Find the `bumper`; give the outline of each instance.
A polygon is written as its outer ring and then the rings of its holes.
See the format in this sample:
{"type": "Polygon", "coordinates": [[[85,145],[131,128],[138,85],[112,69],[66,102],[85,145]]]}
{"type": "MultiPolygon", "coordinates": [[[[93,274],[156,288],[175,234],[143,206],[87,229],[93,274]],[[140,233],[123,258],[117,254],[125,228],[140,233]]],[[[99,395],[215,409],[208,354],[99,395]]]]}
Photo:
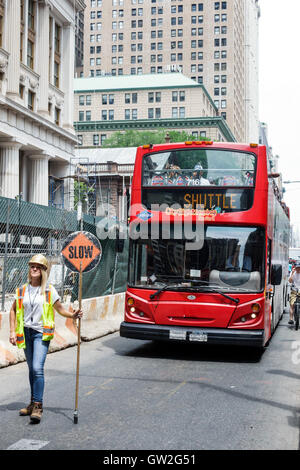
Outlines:
{"type": "Polygon", "coordinates": [[[153,325],[122,322],[120,326],[120,336],[130,338],[145,340],[151,340],[176,341],[188,343],[195,342],[201,342],[206,344],[221,345],[235,345],[239,346],[264,347],[264,330],[242,330],[215,328],[201,328],[176,326],[176,327],[161,325],[153,325]]]}

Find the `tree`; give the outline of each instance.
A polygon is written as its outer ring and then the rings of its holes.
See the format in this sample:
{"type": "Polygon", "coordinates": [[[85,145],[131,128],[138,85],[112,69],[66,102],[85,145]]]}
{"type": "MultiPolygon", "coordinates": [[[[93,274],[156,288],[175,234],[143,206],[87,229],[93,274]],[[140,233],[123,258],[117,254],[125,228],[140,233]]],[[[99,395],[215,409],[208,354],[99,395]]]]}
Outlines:
{"type": "MultiPolygon", "coordinates": [[[[103,148],[130,147],[135,147],[146,144],[161,144],[166,142],[165,137],[168,132],[170,138],[170,142],[183,142],[189,140],[196,140],[193,136],[189,134],[185,131],[179,131],[162,129],[157,131],[142,131],[130,130],[123,132],[119,131],[111,135],[103,144],[103,148]]],[[[206,138],[201,136],[201,140],[209,140],[206,138]]]]}
{"type": "Polygon", "coordinates": [[[92,187],[88,187],[86,183],[82,182],[78,182],[77,180],[74,180],[74,209],[77,210],[78,202],[81,201],[82,203],[83,208],[84,208],[87,202],[88,195],[94,193],[95,189],[92,187]]]}

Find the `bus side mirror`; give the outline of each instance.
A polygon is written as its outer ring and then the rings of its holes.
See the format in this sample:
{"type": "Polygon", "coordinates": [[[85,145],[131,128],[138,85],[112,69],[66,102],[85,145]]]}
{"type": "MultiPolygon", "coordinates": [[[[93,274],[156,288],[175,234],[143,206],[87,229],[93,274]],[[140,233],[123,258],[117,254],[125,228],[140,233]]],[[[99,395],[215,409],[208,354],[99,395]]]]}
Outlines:
{"type": "Polygon", "coordinates": [[[271,284],[274,285],[280,285],[282,280],[282,265],[278,264],[273,264],[271,270],[271,284]]]}

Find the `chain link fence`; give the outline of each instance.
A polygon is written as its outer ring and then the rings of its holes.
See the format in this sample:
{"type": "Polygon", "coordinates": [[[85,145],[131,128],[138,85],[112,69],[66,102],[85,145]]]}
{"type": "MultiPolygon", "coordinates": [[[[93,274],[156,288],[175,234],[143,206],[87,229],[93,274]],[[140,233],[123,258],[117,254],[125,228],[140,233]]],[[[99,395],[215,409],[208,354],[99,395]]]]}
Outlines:
{"type": "MultiPolygon", "coordinates": [[[[14,299],[16,288],[28,281],[28,262],[34,254],[41,253],[46,256],[50,264],[49,282],[54,285],[63,301],[76,299],[78,294],[78,274],[70,271],[65,267],[60,254],[64,239],[71,233],[79,230],[76,212],[39,205],[20,200],[16,200],[0,197],[0,310],[8,311],[14,299]]],[[[83,283],[82,298],[89,298],[125,291],[127,278],[128,244],[126,245],[123,253],[116,253],[114,240],[108,240],[101,241],[103,251],[101,261],[96,269],[83,275],[83,283]]],[[[84,215],[83,222],[83,230],[88,231],[96,235],[96,225],[98,221],[96,217],[84,215]]]]}

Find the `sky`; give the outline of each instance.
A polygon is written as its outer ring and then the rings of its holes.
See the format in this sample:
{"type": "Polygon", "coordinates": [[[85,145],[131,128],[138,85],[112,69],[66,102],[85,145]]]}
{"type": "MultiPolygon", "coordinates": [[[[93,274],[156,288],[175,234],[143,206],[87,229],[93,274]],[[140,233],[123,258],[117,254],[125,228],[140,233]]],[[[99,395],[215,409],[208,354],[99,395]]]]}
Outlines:
{"type": "MultiPolygon", "coordinates": [[[[299,35],[300,29],[300,0],[259,0],[261,15],[259,23],[259,119],[268,125],[268,141],[273,150],[273,154],[279,155],[279,170],[282,174],[283,181],[300,181],[300,73],[299,35]]],[[[291,218],[291,223],[298,227],[300,234],[300,183],[284,184],[285,189],[284,200],[290,208],[291,218]]]]}

